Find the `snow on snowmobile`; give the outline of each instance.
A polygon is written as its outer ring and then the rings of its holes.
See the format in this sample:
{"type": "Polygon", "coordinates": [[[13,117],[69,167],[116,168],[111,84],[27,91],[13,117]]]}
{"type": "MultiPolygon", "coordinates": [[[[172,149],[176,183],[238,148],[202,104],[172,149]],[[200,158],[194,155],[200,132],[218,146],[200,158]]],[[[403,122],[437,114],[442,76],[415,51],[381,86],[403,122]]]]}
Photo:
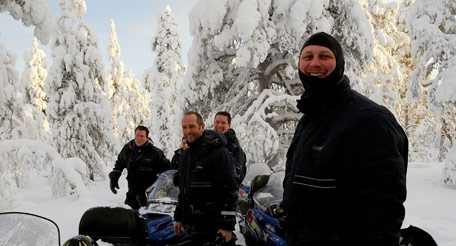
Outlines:
{"type": "Polygon", "coordinates": [[[169,170],[160,174],[152,186],[148,188],[146,192],[148,199],[147,206],[141,208],[137,210],[128,209],[121,207],[96,207],[89,209],[82,215],[79,226],[79,234],[83,235],[87,235],[96,240],[100,240],[116,245],[171,245],[179,242],[181,237],[176,235],[174,231],[173,214],[176,207],[179,191],[178,187],[173,185],[173,178],[177,170],[169,170]]]}

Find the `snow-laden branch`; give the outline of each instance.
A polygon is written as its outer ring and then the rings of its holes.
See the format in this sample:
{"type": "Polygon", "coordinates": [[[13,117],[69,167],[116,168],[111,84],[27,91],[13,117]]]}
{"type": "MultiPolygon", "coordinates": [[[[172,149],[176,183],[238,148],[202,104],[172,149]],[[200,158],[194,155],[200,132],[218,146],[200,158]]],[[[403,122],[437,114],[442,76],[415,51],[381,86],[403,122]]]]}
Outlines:
{"type": "Polygon", "coordinates": [[[279,127],[286,127],[285,122],[294,121],[298,121],[300,117],[299,111],[296,107],[296,101],[299,97],[281,93],[271,89],[265,89],[251,105],[242,116],[235,117],[232,124],[236,126],[236,130],[241,144],[247,155],[247,159],[249,163],[262,162],[266,163],[271,167],[279,166],[283,163],[272,163],[275,161],[281,161],[281,158],[275,158],[281,148],[285,147],[280,145],[279,127]]]}
{"type": "Polygon", "coordinates": [[[35,25],[34,36],[38,38],[42,44],[48,44],[50,40],[51,35],[55,30],[55,22],[51,12],[51,10],[47,0],[4,0],[0,2],[0,13],[5,12],[9,12],[13,18],[17,20],[21,20],[25,26],[35,25]]]}
{"type": "MultiPolygon", "coordinates": [[[[57,151],[50,145],[43,142],[29,139],[18,139],[14,140],[7,140],[0,142],[0,169],[1,173],[7,173],[8,178],[15,181],[14,187],[28,187],[30,183],[30,173],[35,172],[47,177],[54,197],[62,197],[68,195],[78,195],[86,192],[86,185],[89,181],[87,166],[81,159],[75,157],[66,159],[63,159],[57,151]]],[[[2,182],[6,182],[4,177],[2,182]]]]}

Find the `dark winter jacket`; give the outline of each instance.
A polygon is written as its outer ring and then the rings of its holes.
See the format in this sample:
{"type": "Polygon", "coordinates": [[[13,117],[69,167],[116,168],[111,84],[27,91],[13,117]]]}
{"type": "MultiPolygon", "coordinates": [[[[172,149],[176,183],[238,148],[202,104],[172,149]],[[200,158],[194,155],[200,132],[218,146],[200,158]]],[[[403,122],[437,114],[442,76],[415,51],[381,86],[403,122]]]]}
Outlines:
{"type": "Polygon", "coordinates": [[[181,160],[179,167],[180,184],[179,186],[180,192],[174,216],[174,220],[181,222],[184,226],[190,226],[204,232],[211,233],[219,229],[234,230],[236,213],[237,187],[235,176],[234,163],[235,160],[225,147],[227,141],[221,133],[210,130],[205,130],[202,136],[196,141],[189,144],[189,148],[184,151],[181,160]]]}
{"type": "Polygon", "coordinates": [[[154,146],[151,142],[147,142],[139,149],[134,147],[134,140],[132,140],[125,145],[119,154],[113,170],[121,173],[124,168],[126,168],[128,172],[127,178],[129,190],[130,193],[137,194],[144,193],[149,186],[155,182],[158,174],[171,168],[169,160],[165,157],[163,152],[158,148],[154,146]],[[134,149],[139,152],[135,156],[134,149]]]}
{"type": "Polygon", "coordinates": [[[235,165],[237,177],[237,181],[238,185],[241,184],[246,174],[246,156],[240,145],[235,132],[234,130],[230,128],[224,135],[229,143],[225,146],[231,153],[235,159],[236,160],[235,165]]]}
{"type": "Polygon", "coordinates": [[[174,169],[178,169],[181,156],[184,150],[183,148],[180,148],[176,150],[175,149],[174,154],[171,161],[171,168],[174,169]]]}
{"type": "Polygon", "coordinates": [[[403,203],[406,198],[406,175],[408,151],[408,139],[390,111],[356,92],[350,88],[348,77],[343,82],[334,87],[328,94],[314,96],[304,93],[298,107],[304,114],[299,123],[287,155],[286,174],[284,181],[283,207],[287,217],[286,228],[303,238],[300,242],[307,241],[309,246],[318,245],[330,246],[377,245],[386,246],[398,245],[399,231],[405,214],[403,203]]]}

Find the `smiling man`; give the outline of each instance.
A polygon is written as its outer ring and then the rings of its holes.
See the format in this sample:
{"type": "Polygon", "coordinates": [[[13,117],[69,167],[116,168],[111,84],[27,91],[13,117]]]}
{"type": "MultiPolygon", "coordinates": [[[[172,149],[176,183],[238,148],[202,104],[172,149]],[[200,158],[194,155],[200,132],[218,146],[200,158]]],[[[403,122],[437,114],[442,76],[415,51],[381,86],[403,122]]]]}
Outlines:
{"type": "Polygon", "coordinates": [[[201,246],[202,245],[213,245],[218,235],[224,239],[224,241],[229,243],[223,245],[234,245],[233,234],[236,218],[237,186],[235,176],[234,159],[228,150],[224,147],[227,143],[226,139],[220,132],[209,130],[205,130],[205,125],[201,116],[195,112],[186,112],[182,120],[182,128],[184,137],[187,139],[189,146],[183,153],[179,165],[179,187],[180,193],[178,199],[178,203],[174,215],[174,229],[177,235],[185,234],[190,240],[189,245],[201,246]]]}
{"type": "Polygon", "coordinates": [[[299,110],[304,114],[299,123],[287,154],[286,173],[283,184],[284,188],[281,221],[287,230],[287,245],[314,246],[397,246],[399,241],[399,232],[405,213],[403,203],[406,198],[406,175],[408,152],[408,140],[403,130],[389,110],[379,105],[351,89],[348,78],[344,75],[344,67],[345,63],[342,48],[338,41],[332,36],[322,32],[312,35],[305,43],[300,53],[298,74],[305,90],[298,103],[299,110]]]}
{"type": "Polygon", "coordinates": [[[235,132],[231,127],[231,116],[228,112],[224,111],[219,111],[221,112],[216,113],[214,120],[214,129],[222,133],[226,138],[228,142],[226,146],[225,146],[230,152],[236,160],[235,164],[237,177],[236,177],[238,185],[241,184],[246,174],[246,156],[240,145],[235,132]]]}
{"type": "Polygon", "coordinates": [[[128,182],[128,191],[126,195],[125,203],[134,209],[138,209],[142,206],[145,206],[147,202],[145,195],[145,190],[156,181],[158,174],[169,169],[170,169],[170,162],[164,155],[163,151],[153,145],[148,136],[149,132],[148,128],[144,126],[138,126],[135,130],[135,138],[124,146],[119,154],[113,170],[109,173],[110,183],[110,187],[113,193],[116,194],[119,187],[118,182],[122,172],[126,167],[128,174],[126,178],[128,182]]]}

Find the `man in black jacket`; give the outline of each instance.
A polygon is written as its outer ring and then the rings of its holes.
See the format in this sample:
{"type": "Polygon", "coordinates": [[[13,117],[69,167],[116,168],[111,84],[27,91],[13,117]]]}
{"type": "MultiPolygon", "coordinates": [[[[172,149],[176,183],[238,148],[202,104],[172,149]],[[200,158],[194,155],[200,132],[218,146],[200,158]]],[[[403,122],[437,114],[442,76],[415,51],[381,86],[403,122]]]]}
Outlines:
{"type": "Polygon", "coordinates": [[[239,186],[241,184],[246,174],[246,156],[240,145],[235,132],[231,127],[231,116],[228,112],[220,111],[215,115],[214,122],[214,129],[222,133],[227,139],[228,143],[226,147],[231,153],[236,160],[235,164],[237,177],[237,182],[239,186]]]}
{"type": "Polygon", "coordinates": [[[232,232],[236,222],[236,216],[237,186],[235,176],[234,163],[234,159],[225,146],[227,142],[224,136],[216,131],[204,130],[205,126],[202,118],[197,112],[187,112],[182,119],[182,126],[183,132],[189,144],[189,148],[183,152],[179,169],[180,180],[179,185],[180,193],[178,199],[178,204],[175,211],[174,218],[175,223],[174,228],[176,234],[180,235],[184,234],[189,237],[191,241],[191,245],[213,245],[218,235],[226,242],[234,243],[232,232]]]}
{"type": "Polygon", "coordinates": [[[126,198],[125,203],[134,209],[138,209],[147,204],[147,200],[145,194],[146,189],[155,182],[158,174],[169,169],[170,169],[170,163],[161,150],[153,145],[148,136],[149,132],[147,127],[143,126],[138,126],[135,130],[135,138],[125,145],[119,154],[113,170],[109,173],[110,183],[110,187],[113,193],[116,194],[119,187],[118,185],[118,181],[124,168],[127,168],[128,174],[126,178],[128,182],[128,191],[126,194],[126,198]]]}
{"type": "Polygon", "coordinates": [[[300,54],[298,74],[306,91],[298,102],[298,109],[304,114],[298,125],[292,142],[287,154],[286,171],[284,182],[283,205],[288,245],[317,246],[355,246],[359,245],[380,246],[397,246],[399,241],[399,231],[406,213],[403,204],[406,198],[406,175],[408,152],[408,141],[404,132],[390,111],[356,92],[349,87],[349,80],[344,74],[344,59],[341,46],[335,38],[325,33],[318,33],[311,36],[305,43],[300,54]]]}

